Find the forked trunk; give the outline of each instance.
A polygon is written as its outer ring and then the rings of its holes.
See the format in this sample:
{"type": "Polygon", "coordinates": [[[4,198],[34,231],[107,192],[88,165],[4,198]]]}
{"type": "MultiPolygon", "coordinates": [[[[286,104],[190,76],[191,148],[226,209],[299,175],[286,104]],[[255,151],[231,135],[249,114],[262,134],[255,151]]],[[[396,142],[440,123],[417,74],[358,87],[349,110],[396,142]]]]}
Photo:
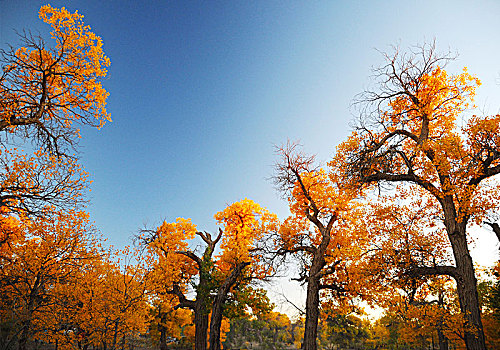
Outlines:
{"type": "Polygon", "coordinates": [[[216,299],[212,311],[212,316],[210,322],[210,331],[209,350],[220,350],[220,335],[222,319],[222,308],[223,304],[216,299]]]}
{"type": "Polygon", "coordinates": [[[210,324],[210,333],[209,350],[220,350],[221,346],[220,341],[220,337],[223,309],[225,303],[229,292],[231,288],[236,282],[238,278],[242,273],[244,268],[250,264],[249,262],[242,262],[237,264],[218,289],[217,294],[215,298],[213,303],[211,319],[210,324]]]}

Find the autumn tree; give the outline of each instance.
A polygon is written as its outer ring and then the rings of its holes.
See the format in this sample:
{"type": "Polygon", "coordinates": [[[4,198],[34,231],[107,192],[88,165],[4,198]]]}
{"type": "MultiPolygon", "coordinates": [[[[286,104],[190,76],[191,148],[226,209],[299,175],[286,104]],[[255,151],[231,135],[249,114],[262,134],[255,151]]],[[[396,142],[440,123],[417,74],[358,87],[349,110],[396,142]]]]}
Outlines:
{"type": "Polygon", "coordinates": [[[27,30],[20,33],[21,46],[0,50],[1,67],[0,84],[0,204],[14,212],[22,211],[29,214],[44,215],[42,211],[48,206],[56,206],[60,208],[69,208],[83,203],[81,191],[86,185],[86,175],[76,161],[75,155],[70,153],[76,150],[80,126],[87,125],[101,128],[110,118],[105,107],[108,94],[101,84],[110,61],[102,51],[102,40],[84,24],[82,15],[46,5],[40,8],[39,17],[53,28],[50,34],[51,44],[46,43],[41,36],[35,36],[27,30]],[[34,145],[36,150],[30,155],[21,150],[25,147],[31,149],[34,145]]]}
{"type": "Polygon", "coordinates": [[[74,269],[68,269],[68,278],[54,283],[51,287],[53,302],[44,320],[46,327],[43,336],[43,342],[55,344],[60,349],[85,349],[102,347],[111,350],[128,345],[129,341],[135,338],[146,330],[149,307],[146,301],[145,269],[141,262],[136,250],[126,247],[122,250],[114,251],[100,248],[101,241],[97,241],[93,249],[94,257],[79,263],[74,262],[74,269]]]}
{"type": "Polygon", "coordinates": [[[390,311],[390,313],[400,318],[401,327],[398,332],[407,331],[405,337],[399,337],[407,343],[425,343],[433,334],[436,329],[441,350],[446,348],[450,333],[455,338],[461,335],[462,328],[457,321],[459,314],[455,308],[455,300],[449,296],[455,292],[449,276],[415,276],[413,272],[416,267],[443,265],[453,262],[449,251],[450,245],[444,233],[444,228],[437,226],[435,221],[435,206],[424,198],[405,199],[395,204],[394,198],[380,195],[377,200],[373,199],[365,223],[370,236],[369,248],[366,252],[368,264],[364,267],[365,281],[375,285],[372,301],[378,306],[390,311]],[[422,231],[427,233],[422,236],[422,231]]]}
{"type": "Polygon", "coordinates": [[[195,335],[195,350],[207,350],[207,337],[210,302],[209,296],[210,288],[210,276],[212,268],[212,256],[216,245],[219,241],[221,236],[221,230],[215,239],[208,233],[195,230],[196,226],[189,220],[178,218],[174,224],[165,222],[152,232],[144,231],[141,237],[148,244],[148,248],[153,260],[152,271],[149,275],[151,289],[154,295],[161,300],[166,298],[169,294],[176,295],[175,308],[191,308],[194,313],[195,335]],[[195,239],[196,232],[206,245],[201,258],[193,250],[189,249],[189,240],[195,239]],[[190,283],[194,278],[198,279],[195,289],[195,299],[191,300],[186,297],[190,283]]]}
{"type": "MultiPolygon", "coordinates": [[[[171,295],[170,298],[165,299],[160,302],[156,300],[154,307],[151,311],[153,317],[150,324],[150,334],[153,339],[154,343],[158,344],[160,350],[166,350],[168,346],[168,341],[172,339],[180,339],[188,333],[188,328],[192,328],[192,311],[189,309],[177,308],[176,310],[177,301],[175,297],[171,295]]],[[[194,336],[193,339],[189,339],[194,344],[194,336]]]]}
{"type": "Polygon", "coordinates": [[[1,271],[0,276],[0,312],[3,320],[12,320],[12,332],[6,342],[13,343],[18,343],[20,350],[27,349],[28,340],[39,339],[48,331],[47,327],[53,323],[53,305],[59,305],[60,299],[57,292],[59,285],[69,285],[76,276],[76,271],[83,268],[88,261],[97,258],[92,250],[95,240],[86,214],[81,212],[59,213],[56,217],[31,219],[22,216],[18,223],[18,229],[24,233],[10,245],[12,256],[0,258],[1,271]]]}
{"type": "Polygon", "coordinates": [[[353,283],[356,279],[356,269],[350,269],[361,252],[363,244],[363,236],[361,232],[356,232],[354,223],[357,218],[355,200],[357,192],[348,188],[343,188],[340,179],[333,179],[322,169],[316,167],[314,158],[298,152],[297,145],[290,143],[278,150],[281,158],[276,167],[275,182],[281,192],[288,200],[292,215],[286,219],[274,241],[278,255],[292,255],[301,261],[301,271],[298,280],[306,284],[307,288],[304,342],[301,347],[306,350],[313,350],[317,348],[317,334],[320,303],[320,291],[324,290],[328,293],[332,302],[340,302],[348,296],[355,297],[353,283]]]}
{"type": "Polygon", "coordinates": [[[359,99],[363,106],[360,121],[352,135],[339,147],[334,165],[344,163],[344,175],[352,181],[366,187],[376,185],[393,184],[393,193],[404,193],[410,197],[426,197],[436,208],[438,224],[442,225],[452,250],[455,264],[445,265],[434,264],[413,267],[413,276],[432,275],[448,275],[456,280],[460,306],[465,322],[465,342],[468,349],[486,349],[479,305],[475,272],[467,241],[467,230],[470,225],[481,223],[487,211],[493,209],[499,196],[499,189],[493,179],[500,171],[500,132],[500,116],[473,116],[467,119],[463,113],[473,105],[475,89],[480,83],[478,79],[468,73],[466,69],[458,75],[450,75],[443,68],[453,58],[449,55],[438,56],[433,46],[424,46],[416,51],[405,54],[397,51],[392,55],[385,55],[388,63],[375,71],[378,89],[366,91],[359,99]]]}
{"type": "Polygon", "coordinates": [[[248,315],[245,317],[231,319],[231,325],[227,340],[224,345],[229,348],[245,348],[256,347],[263,349],[275,350],[288,348],[293,345],[294,340],[292,336],[292,323],[287,315],[273,311],[252,316],[248,315]]]}
{"type": "Polygon", "coordinates": [[[57,9],[47,5],[40,8],[39,17],[52,27],[51,36],[54,45],[48,45],[41,37],[25,31],[20,34],[21,47],[17,48],[11,46],[9,50],[0,50],[0,61],[2,65],[2,73],[0,77],[0,131],[5,131],[2,142],[6,141],[10,135],[33,141],[44,149],[60,155],[74,147],[79,136],[78,125],[89,125],[101,128],[110,118],[105,107],[108,94],[100,82],[106,75],[110,62],[102,50],[102,40],[83,23],[83,16],[77,12],[71,13],[64,8],[57,9]]]}
{"type": "Polygon", "coordinates": [[[270,232],[276,232],[278,225],[277,217],[251,200],[245,199],[227,206],[223,211],[216,213],[215,218],[222,227],[224,233],[221,243],[221,252],[215,265],[216,269],[215,279],[219,281],[216,295],[213,302],[212,315],[210,325],[210,350],[220,350],[219,334],[223,311],[231,293],[234,298],[238,296],[237,290],[246,287],[250,281],[267,279],[274,273],[273,261],[268,259],[264,245],[264,238],[268,236],[270,232]]]}
{"type": "Polygon", "coordinates": [[[151,274],[156,290],[163,295],[171,294],[177,296],[178,302],[175,308],[191,308],[194,313],[195,335],[195,350],[207,350],[207,333],[210,319],[210,349],[220,349],[220,332],[224,307],[230,300],[229,296],[236,289],[240,288],[253,279],[270,272],[269,268],[262,264],[261,253],[257,244],[265,232],[276,226],[276,217],[252,201],[246,199],[228,206],[225,210],[216,214],[215,218],[222,226],[215,237],[207,232],[197,230],[190,220],[180,218],[174,223],[164,222],[156,231],[148,232],[150,237],[144,237],[154,258],[154,267],[151,274]],[[206,245],[201,255],[196,248],[190,247],[189,241],[197,237],[206,245]],[[194,284],[194,299],[188,299],[189,285],[194,284]],[[219,242],[221,243],[221,254],[215,254],[215,250],[219,242]]]}
{"type": "Polygon", "coordinates": [[[86,188],[88,175],[74,159],[61,159],[41,151],[37,151],[30,156],[14,148],[8,148],[0,146],[0,205],[5,212],[18,213],[33,216],[46,216],[52,209],[63,210],[79,207],[86,202],[82,192],[86,188]]]}

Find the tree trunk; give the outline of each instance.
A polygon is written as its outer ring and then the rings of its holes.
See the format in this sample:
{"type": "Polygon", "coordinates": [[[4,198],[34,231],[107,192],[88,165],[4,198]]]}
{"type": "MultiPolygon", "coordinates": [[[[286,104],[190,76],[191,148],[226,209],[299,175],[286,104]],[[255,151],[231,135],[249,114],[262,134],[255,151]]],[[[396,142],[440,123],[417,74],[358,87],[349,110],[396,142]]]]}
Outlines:
{"type": "Polygon", "coordinates": [[[115,350],[116,350],[117,339],[118,335],[118,329],[119,319],[115,320],[114,334],[113,339],[112,348],[110,349],[115,350]]]}
{"type": "Polygon", "coordinates": [[[220,333],[222,318],[223,305],[226,298],[215,298],[214,305],[212,309],[212,313],[210,321],[210,329],[209,346],[209,350],[220,350],[220,333]]]}
{"type": "Polygon", "coordinates": [[[207,350],[207,339],[208,323],[209,317],[207,308],[206,301],[197,297],[196,302],[194,313],[195,313],[194,319],[195,329],[195,350],[207,350]]]}
{"type": "Polygon", "coordinates": [[[226,300],[231,287],[235,284],[238,278],[241,274],[244,268],[251,263],[246,262],[242,262],[237,265],[233,269],[229,275],[218,289],[217,294],[215,298],[213,303],[211,319],[210,324],[210,333],[209,350],[220,350],[220,334],[222,318],[223,308],[224,304],[226,300]]]}
{"type": "Polygon", "coordinates": [[[158,326],[159,334],[160,332],[160,343],[159,341],[160,350],[167,350],[166,336],[166,332],[167,330],[165,326],[166,318],[166,313],[162,313],[160,309],[160,322],[158,326]]]}
{"type": "Polygon", "coordinates": [[[31,322],[32,321],[29,320],[22,322],[22,330],[19,337],[19,341],[18,344],[19,350],[27,350],[27,342],[29,338],[29,334],[31,329],[31,322]]]}
{"type": "Polygon", "coordinates": [[[481,314],[477,289],[477,281],[475,276],[475,272],[472,259],[468,248],[466,238],[465,225],[461,225],[460,229],[456,229],[452,233],[448,232],[449,238],[452,245],[456,265],[457,273],[456,279],[460,308],[465,321],[464,335],[466,346],[468,350],[485,350],[486,346],[481,318],[481,314]]]}
{"type": "Polygon", "coordinates": [[[440,350],[449,350],[449,347],[448,340],[444,334],[442,330],[441,325],[438,325],[437,330],[438,337],[439,347],[440,350]]]}
{"type": "Polygon", "coordinates": [[[304,350],[317,350],[317,332],[319,313],[319,277],[313,276],[308,279],[307,289],[306,306],[306,313],[304,335],[303,343],[301,348],[304,350]]]}

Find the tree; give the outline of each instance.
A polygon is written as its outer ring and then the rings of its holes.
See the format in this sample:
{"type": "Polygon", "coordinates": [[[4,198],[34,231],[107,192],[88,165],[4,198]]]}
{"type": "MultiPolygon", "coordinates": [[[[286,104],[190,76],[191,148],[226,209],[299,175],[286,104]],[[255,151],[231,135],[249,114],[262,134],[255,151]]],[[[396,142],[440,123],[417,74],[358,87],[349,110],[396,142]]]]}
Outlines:
{"type": "Polygon", "coordinates": [[[450,297],[456,292],[448,276],[415,276],[413,272],[417,268],[428,266],[451,264],[452,258],[449,252],[450,245],[444,233],[444,228],[438,227],[435,222],[435,207],[423,198],[402,201],[394,204],[388,196],[380,196],[377,201],[373,200],[367,219],[367,228],[370,232],[370,248],[367,252],[368,263],[365,269],[366,282],[378,285],[374,301],[401,319],[400,338],[406,342],[422,346],[429,339],[433,340],[433,333],[436,329],[441,349],[448,348],[446,344],[449,339],[462,337],[462,328],[456,318],[460,315],[455,306],[456,300],[450,297]]]}
{"type": "Polygon", "coordinates": [[[57,342],[58,346],[65,345],[72,349],[77,348],[85,350],[92,346],[96,348],[101,346],[106,349],[117,349],[119,344],[123,348],[130,339],[145,331],[149,312],[149,307],[146,301],[145,269],[137,250],[132,250],[127,247],[123,250],[113,252],[100,250],[98,255],[93,259],[86,262],[81,269],[73,270],[71,279],[64,283],[54,285],[54,291],[57,301],[52,308],[50,317],[53,327],[46,332],[44,341],[50,339],[52,343],[57,342]]]}
{"type": "Polygon", "coordinates": [[[19,35],[23,46],[17,49],[0,50],[0,61],[2,65],[2,74],[0,78],[0,131],[4,131],[7,136],[12,135],[31,140],[46,150],[61,156],[74,146],[80,132],[75,125],[81,124],[99,127],[111,119],[105,108],[107,93],[100,82],[105,76],[110,62],[102,50],[102,40],[90,30],[89,26],[84,26],[82,14],[68,12],[65,8],[57,9],[48,5],[40,7],[39,16],[44,22],[52,26],[51,38],[56,44],[51,48],[40,36],[35,36],[26,31],[19,35]]]}
{"type": "Polygon", "coordinates": [[[499,188],[492,180],[500,171],[500,116],[472,116],[461,126],[458,119],[468,107],[472,107],[475,89],[481,82],[465,70],[459,75],[450,75],[442,68],[453,58],[449,55],[438,56],[433,46],[423,46],[416,52],[402,54],[397,51],[391,56],[386,56],[387,64],[375,71],[379,89],[362,94],[359,100],[364,106],[359,124],[349,139],[339,147],[333,165],[344,164],[344,175],[353,182],[365,187],[372,185],[394,184],[394,192],[407,196],[428,198],[434,205],[452,248],[455,265],[435,265],[414,267],[413,272],[414,276],[431,275],[448,275],[456,280],[461,311],[465,321],[465,342],[468,349],[486,349],[477,292],[474,268],[467,243],[467,227],[474,223],[481,223],[486,213],[494,208],[499,197],[499,188]]]}
{"type": "Polygon", "coordinates": [[[227,206],[223,211],[219,212],[214,216],[218,223],[223,226],[223,237],[221,243],[222,252],[215,265],[217,269],[215,277],[219,281],[216,295],[213,302],[212,315],[210,325],[210,350],[220,350],[220,327],[224,308],[228,300],[230,292],[244,287],[254,280],[264,280],[273,274],[272,261],[266,259],[263,240],[266,234],[276,231],[278,226],[277,217],[251,200],[245,199],[227,206]]]}
{"type": "Polygon", "coordinates": [[[251,316],[250,315],[240,318],[231,318],[231,325],[225,346],[229,348],[250,348],[255,347],[261,349],[275,350],[288,348],[293,345],[292,330],[292,325],[287,315],[272,311],[251,316]]]}
{"type": "Polygon", "coordinates": [[[0,274],[0,312],[2,320],[12,320],[13,326],[8,342],[13,343],[18,342],[20,350],[26,350],[28,340],[40,338],[47,330],[48,325],[53,324],[53,307],[60,304],[60,298],[57,292],[61,285],[69,286],[77,275],[77,271],[83,268],[88,261],[97,258],[91,247],[95,244],[93,233],[85,213],[71,211],[67,213],[59,213],[56,217],[31,219],[25,217],[21,218],[18,224],[18,228],[22,233],[10,246],[10,255],[0,257],[0,264],[2,268],[0,274]]]}
{"type": "Polygon", "coordinates": [[[165,222],[153,232],[144,232],[148,237],[143,236],[153,260],[152,271],[149,275],[151,290],[155,296],[162,300],[169,295],[173,295],[177,297],[175,308],[189,308],[193,310],[195,330],[195,350],[207,350],[207,335],[210,306],[209,292],[211,288],[210,279],[213,264],[212,257],[215,247],[221,238],[222,230],[214,240],[209,233],[197,231],[195,226],[188,220],[178,218],[174,224],[165,222]],[[189,249],[188,241],[193,239],[197,234],[206,245],[201,258],[189,249]],[[191,282],[197,278],[198,280],[195,284],[195,300],[189,300],[185,295],[191,282]]]}
{"type": "Polygon", "coordinates": [[[210,318],[210,349],[218,350],[220,346],[220,333],[225,305],[230,301],[229,295],[236,289],[245,287],[252,279],[259,278],[272,271],[264,262],[258,244],[265,232],[275,229],[277,220],[275,216],[251,200],[246,199],[230,205],[223,211],[216,214],[215,218],[225,229],[220,228],[217,235],[213,237],[210,233],[197,230],[190,220],[180,218],[174,223],[164,222],[156,231],[150,232],[146,240],[154,261],[152,276],[152,283],[158,295],[175,295],[179,301],[175,308],[191,308],[194,313],[195,335],[195,350],[207,350],[207,332],[210,318]],[[196,237],[204,241],[205,247],[201,258],[195,248],[191,248],[188,242],[196,237]],[[186,297],[191,283],[194,287],[195,300],[186,297]],[[221,254],[214,256],[215,248],[221,241],[221,254]]]}
{"type": "Polygon", "coordinates": [[[14,148],[9,149],[0,145],[0,205],[6,213],[20,213],[26,215],[43,217],[49,215],[49,212],[56,210],[66,210],[81,206],[85,203],[83,192],[87,185],[87,174],[74,159],[61,159],[41,151],[36,151],[31,157],[14,148]]]}
{"type": "MultiPolygon", "coordinates": [[[[160,350],[167,350],[168,342],[176,339],[181,339],[182,336],[185,336],[185,331],[186,327],[192,327],[192,311],[188,309],[175,308],[177,301],[173,295],[171,298],[156,304],[153,310],[152,308],[153,316],[150,327],[150,333],[155,343],[158,343],[160,350]]],[[[194,339],[188,339],[194,343],[194,339]]]]}
{"type": "Polygon", "coordinates": [[[79,127],[83,125],[102,127],[110,118],[105,108],[107,94],[100,81],[105,77],[109,60],[103,53],[102,40],[84,25],[82,15],[46,5],[41,7],[39,14],[41,19],[52,27],[51,38],[53,45],[47,44],[42,38],[25,31],[20,34],[21,47],[0,51],[1,72],[0,83],[0,206],[10,209],[14,213],[22,212],[32,215],[47,215],[47,206],[56,206],[58,210],[75,207],[84,203],[82,192],[86,185],[87,175],[76,162],[76,156],[68,153],[75,151],[79,137],[79,127]],[[31,155],[21,150],[22,146],[32,149],[35,145],[35,152],[31,155]]]}
{"type": "Polygon", "coordinates": [[[328,290],[332,295],[332,299],[338,301],[347,296],[355,297],[353,283],[356,279],[356,269],[351,269],[352,265],[360,256],[363,244],[363,237],[360,232],[356,232],[354,223],[357,217],[355,200],[357,192],[348,188],[343,189],[339,179],[331,179],[324,170],[315,167],[314,158],[306,156],[297,151],[297,145],[290,143],[278,150],[281,159],[276,168],[275,182],[279,189],[288,199],[292,215],[285,221],[274,241],[278,255],[295,255],[301,262],[301,276],[297,279],[307,285],[305,329],[302,350],[313,350],[317,348],[317,336],[320,302],[320,289],[328,290]]]}

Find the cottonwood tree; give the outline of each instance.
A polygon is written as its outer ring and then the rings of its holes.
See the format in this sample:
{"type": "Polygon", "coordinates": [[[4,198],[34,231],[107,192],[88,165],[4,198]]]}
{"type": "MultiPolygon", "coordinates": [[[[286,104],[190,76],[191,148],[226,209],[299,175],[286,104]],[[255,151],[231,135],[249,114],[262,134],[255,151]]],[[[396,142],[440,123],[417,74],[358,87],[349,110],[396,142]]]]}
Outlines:
{"type": "Polygon", "coordinates": [[[486,349],[477,290],[477,282],[467,240],[467,230],[470,225],[481,223],[486,213],[494,208],[499,197],[499,187],[493,179],[500,171],[500,115],[464,117],[464,112],[473,105],[475,90],[480,83],[479,79],[469,74],[466,69],[460,74],[450,75],[443,68],[453,58],[449,55],[437,55],[434,46],[423,46],[414,52],[402,53],[397,50],[393,55],[386,55],[387,64],[374,71],[378,88],[363,93],[359,100],[362,104],[360,121],[352,135],[338,149],[335,164],[344,163],[344,175],[353,182],[366,187],[375,185],[394,184],[395,193],[405,191],[407,196],[428,198],[436,206],[440,221],[452,248],[454,265],[414,266],[413,271],[414,276],[431,275],[448,275],[456,280],[460,306],[465,322],[465,342],[468,349],[486,349]]]}
{"type": "Polygon", "coordinates": [[[292,215],[286,219],[274,241],[276,252],[280,255],[292,255],[301,262],[301,271],[298,280],[307,285],[304,340],[301,349],[312,350],[317,349],[317,334],[320,303],[320,290],[329,291],[331,301],[340,301],[348,296],[355,297],[354,287],[357,273],[353,266],[360,256],[364,242],[363,231],[357,231],[355,222],[357,218],[355,199],[358,193],[351,188],[343,189],[339,179],[332,178],[322,169],[316,167],[314,158],[300,153],[296,144],[289,143],[277,151],[281,157],[276,166],[275,182],[279,190],[288,199],[292,215]]]}
{"type": "MultiPolygon", "coordinates": [[[[37,37],[28,32],[21,32],[20,37],[22,46],[0,51],[1,72],[0,77],[0,210],[2,214],[0,225],[0,248],[4,257],[12,253],[8,243],[19,238],[10,236],[15,233],[10,229],[9,217],[37,216],[41,218],[51,216],[57,217],[57,211],[74,210],[84,204],[83,191],[87,184],[87,175],[76,161],[76,157],[67,153],[75,148],[79,136],[78,127],[82,125],[101,126],[110,119],[105,109],[107,93],[99,82],[105,75],[109,60],[102,51],[102,41],[84,24],[81,15],[47,5],[40,8],[39,15],[43,21],[52,26],[51,38],[53,45],[47,44],[41,37],[37,37]],[[31,154],[21,149],[26,148],[35,150],[31,154]]],[[[23,230],[16,233],[23,234],[23,230]]]]}
{"type": "Polygon", "coordinates": [[[147,243],[154,262],[151,274],[153,288],[161,294],[173,294],[179,299],[175,308],[191,308],[194,313],[195,335],[195,350],[207,350],[207,334],[210,318],[210,349],[219,350],[223,310],[233,289],[241,288],[253,279],[261,278],[271,272],[271,268],[265,264],[259,244],[265,233],[276,229],[277,217],[252,201],[246,199],[230,205],[224,210],[216,214],[215,218],[222,227],[214,237],[207,232],[197,230],[190,220],[180,218],[174,223],[165,222],[156,230],[143,237],[147,243]],[[202,253],[188,242],[196,237],[200,238],[205,246],[202,253]],[[215,250],[220,241],[221,253],[216,255],[215,250]],[[188,298],[189,292],[194,292],[195,299],[188,298]],[[194,285],[194,290],[189,289],[190,284],[194,285]]]}
{"type": "Polygon", "coordinates": [[[97,258],[92,248],[95,244],[95,239],[86,214],[82,212],[61,212],[56,217],[30,219],[25,217],[19,219],[17,227],[22,233],[9,247],[10,255],[0,257],[0,292],[2,296],[0,304],[0,312],[2,320],[12,320],[12,326],[7,343],[13,343],[17,342],[20,350],[28,349],[28,340],[42,339],[47,331],[47,326],[53,323],[53,307],[59,304],[60,298],[57,292],[61,285],[69,286],[78,274],[77,271],[83,269],[88,262],[97,258]]]}
{"type": "Polygon", "coordinates": [[[152,271],[149,275],[151,289],[154,294],[163,299],[169,294],[175,295],[178,299],[175,303],[176,308],[191,308],[194,313],[195,337],[195,350],[207,350],[207,336],[210,304],[209,293],[211,289],[212,256],[216,245],[220,241],[221,231],[214,240],[209,233],[197,231],[195,226],[188,220],[178,218],[174,224],[165,222],[153,232],[144,232],[143,237],[148,244],[148,248],[153,260],[152,271]],[[196,254],[194,250],[189,248],[189,243],[197,234],[206,245],[201,257],[196,254]],[[190,284],[193,279],[197,279],[195,290],[195,299],[191,300],[186,297],[190,284]]]}
{"type": "Polygon", "coordinates": [[[231,295],[235,298],[238,290],[247,287],[250,282],[257,280],[267,280],[274,272],[273,261],[268,259],[264,245],[265,237],[278,229],[278,219],[275,215],[251,200],[245,199],[227,206],[223,211],[217,213],[214,217],[222,228],[223,234],[221,242],[221,252],[215,264],[216,271],[214,275],[217,285],[216,293],[213,302],[210,324],[210,350],[220,350],[220,328],[224,309],[231,295]]]}
{"type": "Polygon", "coordinates": [[[76,150],[79,138],[79,127],[86,125],[101,128],[110,118],[105,107],[108,94],[100,83],[107,73],[106,69],[110,64],[102,49],[102,40],[84,24],[82,15],[46,5],[40,8],[39,18],[51,26],[50,43],[45,42],[42,38],[25,31],[20,34],[21,46],[0,51],[0,62],[2,69],[0,76],[0,205],[9,209],[14,213],[21,211],[33,215],[46,215],[46,206],[57,206],[58,210],[77,206],[84,203],[81,193],[86,184],[87,175],[76,162],[76,156],[70,153],[76,150]],[[31,155],[21,149],[26,147],[35,150],[31,155]]]}
{"type": "Polygon", "coordinates": [[[7,212],[33,216],[47,216],[52,210],[66,210],[81,206],[85,204],[83,192],[88,183],[87,179],[88,175],[74,159],[61,159],[41,151],[37,151],[32,155],[28,155],[15,148],[8,148],[0,146],[0,206],[7,212]]]}
{"type": "Polygon", "coordinates": [[[20,34],[21,47],[17,48],[12,46],[7,50],[0,50],[0,61],[2,65],[2,73],[0,77],[0,129],[3,143],[12,135],[35,142],[39,146],[53,154],[62,155],[75,146],[79,136],[78,125],[88,125],[99,127],[111,119],[105,107],[108,94],[100,82],[106,75],[110,62],[102,50],[102,40],[83,23],[83,16],[77,12],[71,13],[64,8],[57,9],[47,5],[40,8],[39,17],[52,27],[51,38],[53,45],[47,44],[41,37],[25,31],[20,34]]]}

